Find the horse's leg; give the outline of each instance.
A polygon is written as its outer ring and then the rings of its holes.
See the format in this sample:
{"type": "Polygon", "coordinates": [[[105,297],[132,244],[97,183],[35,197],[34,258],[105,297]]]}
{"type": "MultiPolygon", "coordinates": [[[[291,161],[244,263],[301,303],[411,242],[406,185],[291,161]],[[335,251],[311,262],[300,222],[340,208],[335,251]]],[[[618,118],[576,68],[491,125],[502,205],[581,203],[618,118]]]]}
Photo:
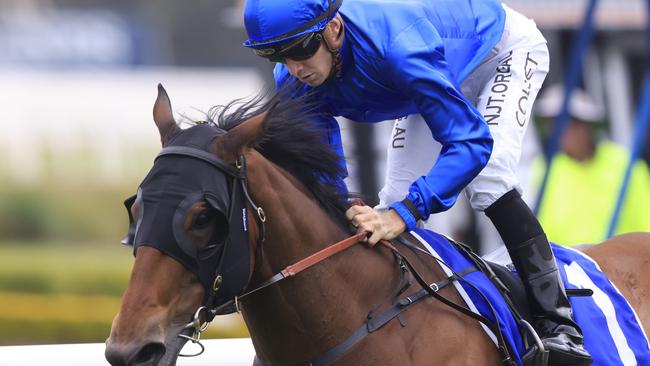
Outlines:
{"type": "Polygon", "coordinates": [[[615,237],[597,245],[584,249],[584,253],[588,255],[595,260],[603,271],[630,303],[637,313],[646,333],[650,332],[650,265],[650,233],[632,233],[615,237]]]}

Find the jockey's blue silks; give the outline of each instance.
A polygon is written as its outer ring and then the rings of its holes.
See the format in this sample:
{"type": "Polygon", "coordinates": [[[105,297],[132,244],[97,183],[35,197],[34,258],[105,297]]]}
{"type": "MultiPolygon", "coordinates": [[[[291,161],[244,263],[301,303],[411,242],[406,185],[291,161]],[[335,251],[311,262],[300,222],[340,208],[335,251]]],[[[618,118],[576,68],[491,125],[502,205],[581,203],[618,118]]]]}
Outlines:
{"type": "MultiPolygon", "coordinates": [[[[444,211],[453,205],[460,191],[475,177],[488,161],[492,150],[492,140],[489,129],[480,113],[461,93],[460,86],[467,77],[486,57],[502,37],[505,21],[505,12],[499,0],[473,1],[466,0],[448,1],[400,1],[344,0],[338,12],[344,22],[345,34],[341,50],[342,66],[339,77],[314,88],[304,85],[299,86],[299,94],[312,91],[319,104],[320,122],[329,129],[328,139],[337,144],[340,140],[340,130],[333,116],[342,116],[355,121],[373,123],[418,114],[423,116],[432,136],[444,146],[439,159],[424,178],[414,183],[408,197],[415,205],[425,219],[432,213],[444,211]]],[[[276,87],[280,89],[295,80],[285,65],[277,64],[275,70],[276,87]]],[[[250,38],[257,31],[247,26],[250,38]]],[[[283,9],[291,13],[292,7],[285,3],[283,9]]],[[[319,2],[325,0],[311,0],[303,3],[319,2]]],[[[264,3],[272,7],[271,0],[264,3]]]]}
{"type": "Polygon", "coordinates": [[[140,185],[136,197],[125,203],[129,209],[133,202],[137,203],[138,218],[131,217],[133,224],[125,244],[134,245],[134,255],[140,246],[152,247],[175,259],[196,275],[206,290],[206,297],[213,291],[215,278],[221,275],[221,284],[216,294],[215,306],[221,305],[238,295],[248,284],[250,272],[250,248],[248,244],[248,226],[244,192],[240,184],[230,175],[211,164],[210,159],[219,160],[210,152],[211,142],[222,132],[207,125],[197,125],[177,133],[156,159],[151,170],[140,185]],[[204,202],[208,211],[218,219],[213,235],[205,248],[196,248],[187,236],[184,224],[190,206],[204,202]],[[185,154],[165,153],[171,148],[183,146],[206,152],[206,158],[193,158],[185,154]]]}

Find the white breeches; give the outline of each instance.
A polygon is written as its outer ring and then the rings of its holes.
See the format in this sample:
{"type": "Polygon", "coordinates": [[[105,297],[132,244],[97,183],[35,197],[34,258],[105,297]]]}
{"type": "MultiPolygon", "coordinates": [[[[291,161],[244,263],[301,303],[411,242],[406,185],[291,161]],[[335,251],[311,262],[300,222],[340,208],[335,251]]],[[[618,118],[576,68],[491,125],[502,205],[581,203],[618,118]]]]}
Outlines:
{"type": "MultiPolygon", "coordinates": [[[[504,5],[506,12],[506,21],[503,37],[486,58],[460,86],[465,97],[476,106],[488,125],[494,140],[493,150],[487,165],[466,188],[471,206],[476,210],[483,211],[504,194],[513,189],[521,190],[516,171],[521,154],[524,133],[529,123],[533,103],[549,70],[549,57],[545,39],[537,28],[534,22],[504,5]]],[[[380,203],[378,208],[383,208],[405,197],[412,182],[421,176],[426,175],[433,166],[440,150],[440,145],[432,139],[430,130],[420,115],[412,115],[396,121],[388,148],[387,165],[385,184],[379,194],[380,203]]]]}

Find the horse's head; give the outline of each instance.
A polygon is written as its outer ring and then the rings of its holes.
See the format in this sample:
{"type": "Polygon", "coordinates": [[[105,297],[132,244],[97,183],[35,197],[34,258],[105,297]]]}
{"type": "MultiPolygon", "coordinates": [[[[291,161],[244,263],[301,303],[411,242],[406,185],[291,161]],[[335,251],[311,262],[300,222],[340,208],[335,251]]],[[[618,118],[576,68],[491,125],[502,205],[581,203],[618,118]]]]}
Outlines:
{"type": "Polygon", "coordinates": [[[251,207],[255,207],[246,190],[246,159],[239,153],[244,145],[254,139],[264,119],[264,113],[246,121],[228,133],[212,125],[198,124],[184,130],[178,128],[173,116],[169,99],[164,89],[159,85],[159,94],[154,106],[154,120],[159,130],[163,147],[152,168],[137,190],[137,195],[125,201],[131,221],[129,234],[123,243],[133,246],[136,259],[128,287],[123,297],[120,311],[114,319],[111,334],[106,343],[106,357],[112,365],[144,365],[173,364],[182,345],[198,333],[203,323],[220,313],[232,312],[234,297],[248,286],[252,269],[252,255],[259,232],[255,219],[249,220],[251,207]]]}
{"type": "MultiPolygon", "coordinates": [[[[233,103],[209,115],[210,123],[199,123],[182,131],[174,120],[168,96],[163,88],[159,86],[159,94],[154,107],[154,120],[159,130],[163,147],[150,171],[138,188],[137,194],[126,202],[132,224],[125,242],[133,247],[136,257],[130,281],[106,344],[106,358],[114,365],[166,365],[175,363],[177,355],[185,342],[194,339],[213,316],[234,311],[237,305],[236,297],[249,287],[258,286],[266,277],[288,261],[304,257],[316,246],[323,246],[344,237],[346,200],[328,182],[344,173],[341,158],[322,138],[322,129],[308,122],[313,110],[306,100],[279,93],[267,101],[257,98],[246,104],[233,103]],[[265,215],[256,202],[269,209],[269,220],[265,223],[265,215]],[[263,238],[269,249],[264,256],[261,250],[263,238]]],[[[244,301],[243,305],[269,304],[258,297],[254,304],[244,301]]]]}

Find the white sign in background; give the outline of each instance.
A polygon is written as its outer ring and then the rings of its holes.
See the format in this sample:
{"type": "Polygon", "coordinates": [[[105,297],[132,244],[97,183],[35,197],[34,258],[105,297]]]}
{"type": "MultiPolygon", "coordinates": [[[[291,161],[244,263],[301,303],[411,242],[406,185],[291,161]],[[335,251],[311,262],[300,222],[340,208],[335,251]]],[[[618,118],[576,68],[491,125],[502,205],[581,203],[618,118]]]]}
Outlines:
{"type": "Polygon", "coordinates": [[[262,81],[253,69],[175,68],[140,67],[136,68],[89,68],[67,69],[30,69],[0,68],[0,176],[7,175],[9,180],[25,184],[36,184],[53,173],[54,178],[72,184],[114,184],[141,177],[144,168],[149,166],[160,148],[158,132],[153,122],[152,110],[157,94],[157,84],[162,83],[169,94],[175,114],[179,120],[184,116],[197,120],[205,119],[204,113],[214,106],[226,104],[234,99],[255,96],[262,88],[262,81]]]}

